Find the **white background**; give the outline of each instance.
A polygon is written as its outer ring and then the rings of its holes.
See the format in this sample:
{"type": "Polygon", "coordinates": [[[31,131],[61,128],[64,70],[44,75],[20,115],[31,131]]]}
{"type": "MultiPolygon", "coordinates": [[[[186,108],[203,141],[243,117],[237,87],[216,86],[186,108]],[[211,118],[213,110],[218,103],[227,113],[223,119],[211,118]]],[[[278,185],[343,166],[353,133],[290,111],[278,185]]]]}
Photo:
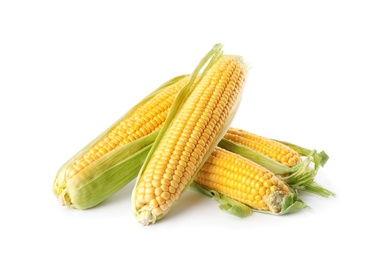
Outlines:
{"type": "Polygon", "coordinates": [[[389,259],[388,242],[389,154],[389,123],[390,51],[390,9],[387,1],[164,1],[47,1],[0,1],[0,56],[1,170],[0,259],[38,258],[43,259],[151,259],[221,259],[225,258],[252,259],[335,259],[342,257],[389,259]],[[141,228],[131,213],[131,197],[132,183],[96,208],[84,211],[61,207],[52,193],[51,186],[58,168],[76,152],[121,116],[147,94],[167,80],[179,74],[190,73],[204,54],[217,42],[224,44],[225,53],[242,55],[251,67],[240,109],[232,125],[261,135],[288,141],[327,152],[331,158],[319,174],[316,182],[337,193],[337,198],[324,198],[305,194],[301,197],[312,208],[281,217],[253,213],[249,218],[240,219],[219,211],[216,202],[190,190],[186,191],[178,204],[164,219],[152,226],[141,228]]]}

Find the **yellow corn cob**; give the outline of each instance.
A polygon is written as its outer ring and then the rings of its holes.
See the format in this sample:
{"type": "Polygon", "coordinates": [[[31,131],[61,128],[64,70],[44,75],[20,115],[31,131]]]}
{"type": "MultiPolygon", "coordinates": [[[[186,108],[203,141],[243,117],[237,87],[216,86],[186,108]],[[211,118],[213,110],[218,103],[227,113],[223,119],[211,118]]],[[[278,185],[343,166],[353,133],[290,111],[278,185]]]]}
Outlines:
{"type": "MultiPolygon", "coordinates": [[[[61,167],[56,177],[53,187],[53,191],[58,198],[61,204],[71,207],[80,208],[88,208],[97,204],[117,190],[104,190],[104,186],[110,175],[103,177],[99,176],[104,174],[129,157],[131,150],[135,152],[152,143],[155,137],[143,143],[141,142],[137,143],[134,148],[126,148],[125,146],[150,134],[160,129],[164,122],[177,93],[189,80],[189,76],[180,76],[168,82],[132,109],[112,126],[88,145],[61,167]]],[[[143,152],[143,156],[138,159],[144,159],[147,153],[143,152]]],[[[138,168],[142,165],[142,161],[138,164],[138,168]]],[[[120,169],[117,170],[126,170],[126,168],[120,169]]],[[[128,183],[123,182],[122,186],[128,183]]]]}
{"type": "Polygon", "coordinates": [[[315,183],[314,179],[320,166],[324,166],[329,157],[324,151],[317,153],[316,150],[311,150],[289,143],[275,140],[259,136],[240,129],[230,128],[217,146],[238,154],[258,164],[277,175],[292,188],[297,191],[304,190],[325,197],[335,196],[335,194],[315,183]],[[314,167],[310,166],[314,163],[314,167]],[[301,156],[304,156],[304,161],[301,156]]]}
{"type": "Polygon", "coordinates": [[[233,142],[246,146],[275,160],[280,163],[289,167],[293,167],[302,161],[300,155],[295,151],[289,147],[279,142],[275,141],[271,139],[256,135],[243,130],[234,128],[230,128],[225,135],[224,138],[233,142]]]}
{"type": "MultiPolygon", "coordinates": [[[[136,177],[136,173],[141,166],[159,130],[166,119],[169,110],[177,94],[190,80],[190,76],[180,76],[168,82],[152,93],[127,113],[109,128],[63,165],[57,175],[53,187],[53,191],[63,205],[81,209],[92,207],[99,203],[118,190],[136,177]]],[[[247,138],[252,134],[232,128],[225,136],[225,140],[231,140],[256,150],[256,138],[247,138]]]]}
{"type": "Polygon", "coordinates": [[[69,166],[66,172],[68,178],[72,177],[86,167],[104,155],[117,148],[140,138],[160,129],[166,118],[168,111],[172,104],[177,93],[188,81],[188,77],[186,77],[176,83],[169,86],[163,91],[155,96],[132,113],[128,115],[119,122],[104,136],[99,140],[86,152],[69,166]]]}
{"type": "Polygon", "coordinates": [[[160,140],[155,142],[155,148],[140,173],[136,186],[133,191],[133,204],[136,216],[139,222],[144,225],[149,225],[164,216],[179,198],[182,193],[190,183],[197,172],[226,131],[238,104],[245,80],[246,69],[239,58],[231,56],[222,56],[206,71],[204,76],[196,86],[181,108],[171,121],[167,127],[160,140]]]}
{"type": "MultiPolygon", "coordinates": [[[[194,178],[194,182],[208,189],[245,204],[256,210],[275,213],[282,213],[282,207],[288,197],[295,196],[288,186],[271,172],[257,164],[239,155],[217,147],[213,152],[204,165],[194,178]]],[[[294,203],[301,204],[297,209],[304,207],[303,203],[295,198],[290,203],[289,207],[294,203]]]]}

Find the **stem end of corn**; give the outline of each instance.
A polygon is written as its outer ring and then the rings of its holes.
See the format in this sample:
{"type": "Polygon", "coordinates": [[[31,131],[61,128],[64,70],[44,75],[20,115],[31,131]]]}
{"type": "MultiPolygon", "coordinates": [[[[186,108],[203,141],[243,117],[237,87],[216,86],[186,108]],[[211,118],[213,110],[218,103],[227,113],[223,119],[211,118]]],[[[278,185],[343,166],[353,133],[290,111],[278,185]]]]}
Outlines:
{"type": "Polygon", "coordinates": [[[156,220],[156,216],[153,214],[151,209],[141,209],[139,213],[138,213],[136,217],[138,222],[142,225],[145,226],[147,226],[151,224],[154,224],[156,220]]]}

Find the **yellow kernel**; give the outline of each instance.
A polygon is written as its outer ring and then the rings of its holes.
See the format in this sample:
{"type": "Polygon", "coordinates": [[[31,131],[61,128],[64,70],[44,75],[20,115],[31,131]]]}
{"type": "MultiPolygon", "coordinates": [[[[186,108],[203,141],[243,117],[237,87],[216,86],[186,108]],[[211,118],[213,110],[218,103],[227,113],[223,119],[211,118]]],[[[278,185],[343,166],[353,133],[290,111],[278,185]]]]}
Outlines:
{"type": "Polygon", "coordinates": [[[264,186],[262,186],[259,191],[259,193],[262,197],[263,196],[266,194],[266,187],[264,186]]]}
{"type": "Polygon", "coordinates": [[[149,206],[152,208],[157,208],[159,204],[158,203],[156,199],[152,199],[149,203],[149,206]]]}
{"type": "Polygon", "coordinates": [[[155,198],[155,195],[150,193],[149,193],[145,195],[144,198],[146,202],[150,202],[151,200],[155,198]]]}
{"type": "Polygon", "coordinates": [[[170,197],[170,193],[168,192],[164,192],[161,194],[161,198],[162,197],[166,200],[168,200],[170,197]]]}
{"type": "Polygon", "coordinates": [[[158,208],[154,208],[152,211],[152,214],[156,216],[158,216],[162,214],[163,212],[161,208],[160,207],[156,207],[158,208]]]}
{"type": "Polygon", "coordinates": [[[170,180],[172,179],[172,175],[168,173],[165,173],[163,176],[165,179],[170,180]]]}
{"type": "Polygon", "coordinates": [[[173,181],[170,181],[170,185],[174,187],[176,190],[179,186],[178,182],[174,181],[176,180],[171,180],[173,181]]]}
{"type": "Polygon", "coordinates": [[[159,205],[161,205],[165,203],[165,199],[161,196],[157,196],[156,199],[159,205]]]}
{"type": "Polygon", "coordinates": [[[178,184],[180,182],[180,178],[176,173],[173,177],[173,180],[177,182],[178,184]]]}
{"type": "Polygon", "coordinates": [[[164,178],[164,179],[161,180],[161,184],[166,185],[170,185],[170,181],[169,180],[164,178]]]}
{"type": "Polygon", "coordinates": [[[160,174],[154,174],[153,177],[154,180],[160,180],[164,177],[160,174]]]}
{"type": "Polygon", "coordinates": [[[272,185],[271,181],[267,180],[262,184],[267,188],[270,188],[272,185]]]}
{"type": "Polygon", "coordinates": [[[169,193],[173,194],[177,191],[176,190],[173,186],[169,186],[169,193]]]}
{"type": "Polygon", "coordinates": [[[271,186],[270,188],[271,192],[275,192],[277,189],[277,187],[275,186],[271,186]]]}
{"type": "Polygon", "coordinates": [[[137,201],[140,203],[145,203],[145,202],[143,194],[138,194],[137,197],[137,201]]]}
{"type": "Polygon", "coordinates": [[[145,191],[145,187],[141,186],[139,188],[138,186],[137,192],[143,194],[145,191]]]}
{"type": "Polygon", "coordinates": [[[161,189],[165,192],[169,191],[169,189],[168,185],[161,185],[161,189]]]}
{"type": "Polygon", "coordinates": [[[153,194],[155,190],[155,188],[153,187],[148,187],[145,189],[145,193],[148,194],[153,194]]]}
{"type": "Polygon", "coordinates": [[[156,196],[158,196],[162,194],[163,190],[162,189],[158,187],[159,188],[154,189],[156,190],[154,191],[156,196]]]}

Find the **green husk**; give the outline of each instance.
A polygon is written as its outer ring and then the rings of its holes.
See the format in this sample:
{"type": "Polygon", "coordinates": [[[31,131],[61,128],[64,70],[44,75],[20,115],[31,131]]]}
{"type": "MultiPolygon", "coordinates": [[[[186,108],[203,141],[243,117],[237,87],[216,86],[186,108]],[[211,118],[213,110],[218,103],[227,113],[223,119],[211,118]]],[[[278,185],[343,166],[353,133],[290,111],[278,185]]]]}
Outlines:
{"type": "Polygon", "coordinates": [[[293,173],[294,169],[293,169],[282,164],[265,155],[254,150],[248,147],[231,141],[227,139],[222,139],[218,145],[220,147],[240,155],[266,168],[276,174],[286,174],[293,173]]]}
{"type": "Polygon", "coordinates": [[[145,137],[123,146],[108,153],[97,160],[74,176],[69,179],[66,175],[66,170],[74,161],[78,159],[104,136],[110,131],[122,120],[167,87],[179,81],[188,75],[183,75],[171,79],[162,85],[151,93],[132,108],[118,120],[83,148],[65,163],[59,170],[56,175],[53,185],[53,192],[62,205],[74,208],[83,209],[89,208],[98,204],[124,186],[134,178],[135,178],[146,154],[146,150],[149,150],[158,133],[153,133],[145,137]],[[142,150],[149,145],[148,149],[142,150]]]}
{"type": "MultiPolygon", "coordinates": [[[[178,94],[168,114],[167,118],[148,155],[140,171],[139,176],[140,177],[144,174],[145,169],[147,166],[157,147],[173,121],[197,85],[202,79],[205,74],[223,54],[221,44],[216,44],[213,48],[201,61],[192,74],[189,83],[185,86],[182,89],[178,94]],[[199,72],[200,74],[199,80],[196,82],[194,81],[198,78],[199,72]],[[200,72],[203,67],[205,67],[204,72],[200,72]],[[207,66],[205,68],[206,62],[207,66]]],[[[198,167],[195,171],[191,179],[185,188],[190,184],[195,176],[219,142],[223,137],[228,129],[237,110],[241,99],[241,94],[236,101],[235,106],[223,126],[217,137],[211,145],[198,167]]],[[[166,215],[170,209],[167,210],[160,215],[156,216],[152,213],[152,209],[148,208],[135,209],[136,188],[135,189],[134,187],[132,196],[133,202],[132,204],[134,213],[137,219],[141,224],[146,225],[152,224],[166,215]]],[[[136,186],[137,188],[138,183],[139,177],[137,180],[136,186]]],[[[174,206],[173,204],[170,208],[174,206]]]]}
{"type": "Polygon", "coordinates": [[[302,156],[307,156],[312,155],[314,159],[313,161],[315,165],[314,169],[317,170],[318,170],[319,166],[324,167],[329,158],[329,157],[324,150],[318,153],[314,150],[311,150],[291,143],[279,140],[273,139],[271,140],[273,140],[281,143],[293,149],[294,150],[302,156]]]}
{"type": "Polygon", "coordinates": [[[152,145],[157,132],[154,132],[149,135],[122,146],[112,151],[109,156],[100,157],[96,162],[74,176],[68,183],[65,195],[69,199],[68,206],[80,209],[86,209],[97,205],[136,178],[141,167],[152,145]]]}
{"type": "Polygon", "coordinates": [[[223,138],[218,145],[220,147],[240,155],[262,166],[275,174],[296,191],[302,190],[325,197],[334,196],[334,193],[318,185],[318,183],[314,188],[312,184],[317,173],[319,166],[323,166],[329,158],[327,154],[323,151],[317,154],[316,150],[310,150],[296,145],[276,140],[277,141],[286,144],[303,156],[307,157],[302,162],[291,168],[284,165],[263,154],[243,145],[231,141],[223,138]],[[286,178],[279,175],[290,174],[286,178]],[[314,163],[314,168],[309,167],[314,163]]]}
{"type": "Polygon", "coordinates": [[[264,211],[255,209],[235,200],[223,195],[219,193],[214,190],[211,190],[194,182],[190,186],[193,190],[197,191],[216,200],[220,203],[219,208],[223,211],[238,217],[243,218],[249,216],[253,212],[264,213],[276,215],[283,215],[293,213],[302,209],[308,207],[296,194],[292,192],[284,197],[280,204],[281,209],[280,212],[276,213],[269,211],[264,211]]]}
{"type": "Polygon", "coordinates": [[[216,200],[220,203],[219,207],[221,210],[238,217],[243,218],[248,216],[252,213],[252,209],[248,206],[244,204],[232,199],[225,196],[213,190],[211,190],[205,187],[194,182],[190,183],[190,188],[203,194],[216,200]]]}

